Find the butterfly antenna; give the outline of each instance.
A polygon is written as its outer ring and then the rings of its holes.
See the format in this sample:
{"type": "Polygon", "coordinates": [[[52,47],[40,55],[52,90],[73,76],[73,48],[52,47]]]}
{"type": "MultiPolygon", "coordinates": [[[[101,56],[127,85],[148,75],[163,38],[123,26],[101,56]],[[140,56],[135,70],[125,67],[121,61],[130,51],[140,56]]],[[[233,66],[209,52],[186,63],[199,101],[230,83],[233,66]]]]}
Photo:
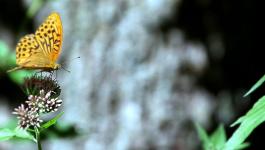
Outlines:
{"type": "MultiPolygon", "coordinates": [[[[73,58],[69,61],[71,61],[82,57],[79,56],[75,58],[73,58]]],[[[62,62],[61,65],[65,65],[66,64],[66,60],[62,62]]]]}
{"type": "Polygon", "coordinates": [[[69,73],[71,72],[62,66],[61,67],[61,68],[69,73]]]}
{"type": "MultiPolygon", "coordinates": [[[[61,68],[69,73],[70,73],[70,71],[63,67],[66,63],[66,59],[65,61],[61,63],[61,68]]],[[[79,56],[70,60],[71,61],[75,59],[82,58],[79,56]]]]}

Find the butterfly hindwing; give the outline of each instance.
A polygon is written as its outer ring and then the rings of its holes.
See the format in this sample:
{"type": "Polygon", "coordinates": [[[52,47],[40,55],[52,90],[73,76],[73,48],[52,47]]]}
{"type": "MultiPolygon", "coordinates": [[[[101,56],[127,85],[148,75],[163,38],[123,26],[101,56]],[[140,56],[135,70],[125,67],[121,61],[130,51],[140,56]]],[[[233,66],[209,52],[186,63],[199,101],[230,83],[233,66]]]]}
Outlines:
{"type": "Polygon", "coordinates": [[[36,41],[35,38],[34,34],[31,34],[27,35],[22,38],[21,39],[17,45],[16,50],[16,63],[21,66],[24,67],[29,67],[39,66],[43,64],[47,64],[48,60],[48,57],[43,56],[42,49],[41,51],[40,47],[36,41]],[[41,58],[41,60],[39,60],[37,59],[41,58]]]}

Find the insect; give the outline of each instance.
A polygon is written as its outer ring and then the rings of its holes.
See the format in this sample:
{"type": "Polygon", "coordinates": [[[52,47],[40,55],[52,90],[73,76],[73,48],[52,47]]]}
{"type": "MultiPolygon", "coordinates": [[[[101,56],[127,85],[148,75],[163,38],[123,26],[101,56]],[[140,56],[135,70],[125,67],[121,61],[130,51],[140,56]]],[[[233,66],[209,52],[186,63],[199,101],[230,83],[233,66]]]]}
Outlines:
{"type": "Polygon", "coordinates": [[[36,34],[28,34],[21,38],[16,47],[16,63],[18,66],[12,69],[7,71],[7,72],[11,72],[16,70],[25,69],[40,69],[44,71],[51,71],[56,70],[60,68],[60,65],[56,63],[56,62],[61,51],[62,46],[63,34],[62,23],[59,14],[53,11],[39,27],[35,33],[36,34]]]}

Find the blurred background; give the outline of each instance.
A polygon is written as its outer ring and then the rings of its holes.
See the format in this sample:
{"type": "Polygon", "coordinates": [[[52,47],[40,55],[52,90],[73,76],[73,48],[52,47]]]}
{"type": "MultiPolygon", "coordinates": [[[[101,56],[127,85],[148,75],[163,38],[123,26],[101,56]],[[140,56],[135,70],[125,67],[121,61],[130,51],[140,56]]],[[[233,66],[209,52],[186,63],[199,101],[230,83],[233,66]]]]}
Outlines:
{"type": "MultiPolygon", "coordinates": [[[[56,126],[46,132],[42,137],[43,148],[49,150],[61,149],[66,150],[170,150],[193,150],[200,149],[200,143],[194,125],[194,121],[199,123],[211,133],[220,123],[225,125],[229,137],[235,129],[228,126],[238,117],[246,112],[258,98],[264,94],[265,87],[258,89],[251,97],[243,98],[244,93],[265,73],[263,65],[263,38],[259,38],[265,26],[261,21],[260,13],[262,8],[258,1],[243,0],[239,1],[218,0],[100,0],[96,1],[92,0],[2,0],[0,7],[0,127],[14,127],[17,122],[15,116],[10,114],[14,108],[26,99],[20,87],[21,82],[27,74],[22,71],[7,74],[5,71],[15,66],[15,48],[18,41],[23,35],[35,32],[37,28],[50,13],[56,11],[61,15],[64,30],[63,47],[59,63],[66,62],[65,66],[71,73],[61,70],[57,71],[57,78],[62,89],[63,110],[64,114],[56,126]],[[82,58],[72,60],[78,56],[82,58]]],[[[22,150],[35,149],[34,143],[25,141],[8,141],[0,143],[0,150],[11,150],[18,149],[22,150]]],[[[251,144],[250,149],[264,149],[264,143],[259,136],[264,136],[265,127],[258,127],[248,140],[251,144]]]]}

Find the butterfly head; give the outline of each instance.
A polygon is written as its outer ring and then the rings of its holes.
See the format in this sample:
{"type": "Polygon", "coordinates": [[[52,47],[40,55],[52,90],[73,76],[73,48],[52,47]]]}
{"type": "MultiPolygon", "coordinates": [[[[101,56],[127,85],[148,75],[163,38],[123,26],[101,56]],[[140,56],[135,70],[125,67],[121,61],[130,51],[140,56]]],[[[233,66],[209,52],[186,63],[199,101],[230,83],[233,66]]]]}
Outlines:
{"type": "Polygon", "coordinates": [[[55,70],[57,70],[62,67],[61,66],[60,64],[54,64],[53,69],[55,70]]]}

